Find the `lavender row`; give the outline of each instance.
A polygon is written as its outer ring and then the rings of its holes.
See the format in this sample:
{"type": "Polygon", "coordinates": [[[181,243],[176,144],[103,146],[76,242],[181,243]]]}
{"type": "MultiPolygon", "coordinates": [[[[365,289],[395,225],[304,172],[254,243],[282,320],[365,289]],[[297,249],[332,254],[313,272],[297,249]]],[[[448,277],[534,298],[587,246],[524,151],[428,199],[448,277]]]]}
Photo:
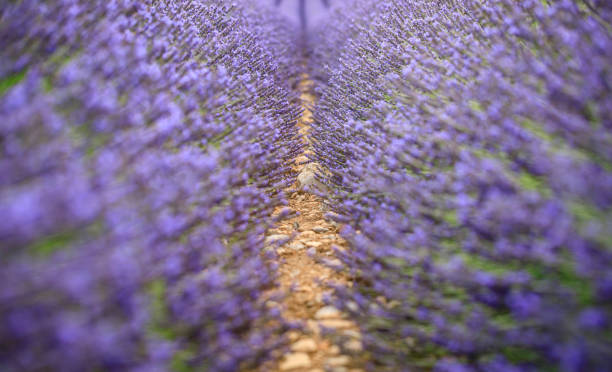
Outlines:
{"type": "Polygon", "coordinates": [[[260,254],[265,229],[271,224],[271,209],[284,202],[279,190],[293,181],[288,163],[300,149],[295,124],[301,109],[290,86],[299,76],[291,26],[251,1],[232,6],[218,0],[150,1],[23,0],[0,5],[0,219],[0,241],[0,367],[3,371],[192,370],[232,371],[256,365],[266,358],[284,324],[278,313],[264,306],[262,291],[272,284],[275,273],[260,254]]]}
{"type": "Polygon", "coordinates": [[[338,221],[346,223],[343,233],[353,249],[341,257],[356,284],[351,288],[338,288],[339,304],[360,323],[375,370],[500,371],[608,371],[612,362],[612,104],[612,8],[604,1],[451,1],[387,1],[351,1],[336,11],[328,27],[313,37],[313,75],[318,77],[318,100],[312,134],[316,150],[315,160],[328,170],[319,176],[327,183],[338,221]]]}

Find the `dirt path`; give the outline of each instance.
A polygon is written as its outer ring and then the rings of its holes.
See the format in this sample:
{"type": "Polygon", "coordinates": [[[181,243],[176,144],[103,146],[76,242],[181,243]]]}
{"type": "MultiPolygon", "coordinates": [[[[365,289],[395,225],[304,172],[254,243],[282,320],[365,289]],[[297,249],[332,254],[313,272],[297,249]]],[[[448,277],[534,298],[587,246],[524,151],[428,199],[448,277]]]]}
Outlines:
{"type": "MultiPolygon", "coordinates": [[[[346,249],[346,242],[338,235],[338,226],[333,222],[325,219],[326,205],[320,197],[304,191],[289,194],[289,207],[300,214],[281,222],[277,228],[268,232],[265,241],[279,253],[279,272],[278,287],[287,294],[280,306],[283,314],[288,320],[300,322],[304,327],[304,331],[291,331],[288,336],[291,341],[291,350],[282,355],[279,350],[278,361],[263,366],[259,371],[359,372],[364,371],[358,367],[358,355],[362,353],[361,337],[354,323],[346,319],[337,309],[325,305],[323,299],[333,292],[327,287],[331,283],[350,284],[349,278],[327,266],[342,265],[334,256],[333,246],[341,250],[346,249]],[[273,243],[286,240],[293,237],[288,243],[277,245],[273,243]]],[[[309,80],[305,77],[299,88],[304,105],[305,111],[299,123],[301,136],[306,141],[312,114],[308,108],[314,101],[309,80]]],[[[312,186],[313,182],[315,164],[299,165],[307,159],[305,155],[310,151],[307,145],[305,152],[297,158],[297,170],[300,174],[296,185],[301,191],[305,186],[312,186]]],[[[281,208],[274,213],[279,213],[281,208]]]]}

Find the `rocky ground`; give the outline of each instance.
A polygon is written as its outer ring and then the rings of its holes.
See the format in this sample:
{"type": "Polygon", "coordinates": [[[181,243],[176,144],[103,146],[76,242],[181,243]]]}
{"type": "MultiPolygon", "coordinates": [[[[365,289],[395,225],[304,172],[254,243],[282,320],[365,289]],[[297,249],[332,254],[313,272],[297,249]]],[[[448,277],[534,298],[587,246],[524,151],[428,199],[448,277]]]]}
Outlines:
{"type": "MultiPolygon", "coordinates": [[[[275,249],[279,256],[279,276],[276,289],[286,294],[283,301],[278,304],[286,319],[300,323],[303,327],[301,331],[291,331],[288,336],[291,342],[290,351],[279,350],[276,361],[263,366],[260,371],[360,372],[363,363],[361,337],[356,325],[335,308],[325,304],[324,299],[333,294],[329,284],[338,283],[351,286],[351,280],[343,273],[336,269],[343,265],[334,255],[334,249],[345,250],[348,244],[338,235],[339,226],[325,217],[325,213],[328,209],[323,199],[306,191],[319,186],[314,175],[317,165],[313,163],[303,164],[307,160],[306,156],[310,150],[307,145],[305,152],[296,159],[299,174],[296,187],[299,191],[289,195],[289,207],[292,211],[292,217],[284,220],[266,236],[267,249],[275,249]]],[[[305,112],[299,123],[302,136],[306,142],[311,116],[309,108],[315,98],[310,94],[311,84],[306,80],[300,85],[301,97],[305,106],[305,112]]],[[[279,208],[275,213],[279,213],[284,208],[279,208]]]]}

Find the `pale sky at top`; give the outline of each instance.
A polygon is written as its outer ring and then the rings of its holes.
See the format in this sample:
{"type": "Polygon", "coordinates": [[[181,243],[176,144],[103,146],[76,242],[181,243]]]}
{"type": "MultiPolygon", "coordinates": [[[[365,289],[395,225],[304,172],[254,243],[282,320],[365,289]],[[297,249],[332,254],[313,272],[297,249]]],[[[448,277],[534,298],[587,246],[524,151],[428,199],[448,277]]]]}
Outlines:
{"type": "MultiPolygon", "coordinates": [[[[320,20],[325,17],[327,11],[320,0],[306,0],[307,13],[308,25],[309,27],[316,24],[320,20]]],[[[283,13],[293,21],[298,22],[297,10],[298,2],[300,0],[283,0],[280,8],[283,13]]],[[[330,0],[331,5],[333,6],[335,2],[342,1],[340,0],[330,0]]],[[[273,4],[275,0],[269,0],[270,3],[273,4]]]]}

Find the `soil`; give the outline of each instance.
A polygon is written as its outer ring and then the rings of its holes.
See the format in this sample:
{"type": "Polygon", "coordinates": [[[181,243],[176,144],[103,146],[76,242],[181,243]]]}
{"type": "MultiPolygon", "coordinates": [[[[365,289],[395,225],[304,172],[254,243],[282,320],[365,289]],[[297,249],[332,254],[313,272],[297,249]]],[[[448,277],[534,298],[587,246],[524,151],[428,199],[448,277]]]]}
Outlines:
{"type": "MultiPolygon", "coordinates": [[[[285,244],[273,246],[279,256],[277,288],[286,295],[279,305],[283,316],[302,325],[302,330],[291,330],[287,335],[291,343],[290,350],[278,350],[275,361],[265,364],[259,371],[360,372],[362,363],[359,356],[362,352],[361,337],[356,326],[341,313],[324,302],[326,296],[333,296],[331,284],[351,285],[350,278],[342,272],[331,268],[341,266],[341,262],[334,256],[334,249],[347,250],[347,243],[338,235],[339,227],[336,223],[325,218],[325,213],[328,209],[323,199],[311,193],[300,191],[288,195],[289,208],[298,213],[280,222],[276,228],[269,231],[266,236],[270,240],[280,236],[294,237],[285,244]]],[[[305,77],[299,87],[304,107],[303,115],[298,123],[303,140],[308,144],[308,132],[312,116],[309,109],[314,102],[314,97],[311,93],[312,83],[305,77]]],[[[307,166],[303,164],[310,149],[307,144],[305,151],[296,160],[295,170],[302,173],[313,169],[313,163],[307,166]]],[[[298,183],[293,189],[298,189],[303,186],[298,183]]],[[[279,213],[283,208],[278,208],[274,213],[279,213]]]]}

